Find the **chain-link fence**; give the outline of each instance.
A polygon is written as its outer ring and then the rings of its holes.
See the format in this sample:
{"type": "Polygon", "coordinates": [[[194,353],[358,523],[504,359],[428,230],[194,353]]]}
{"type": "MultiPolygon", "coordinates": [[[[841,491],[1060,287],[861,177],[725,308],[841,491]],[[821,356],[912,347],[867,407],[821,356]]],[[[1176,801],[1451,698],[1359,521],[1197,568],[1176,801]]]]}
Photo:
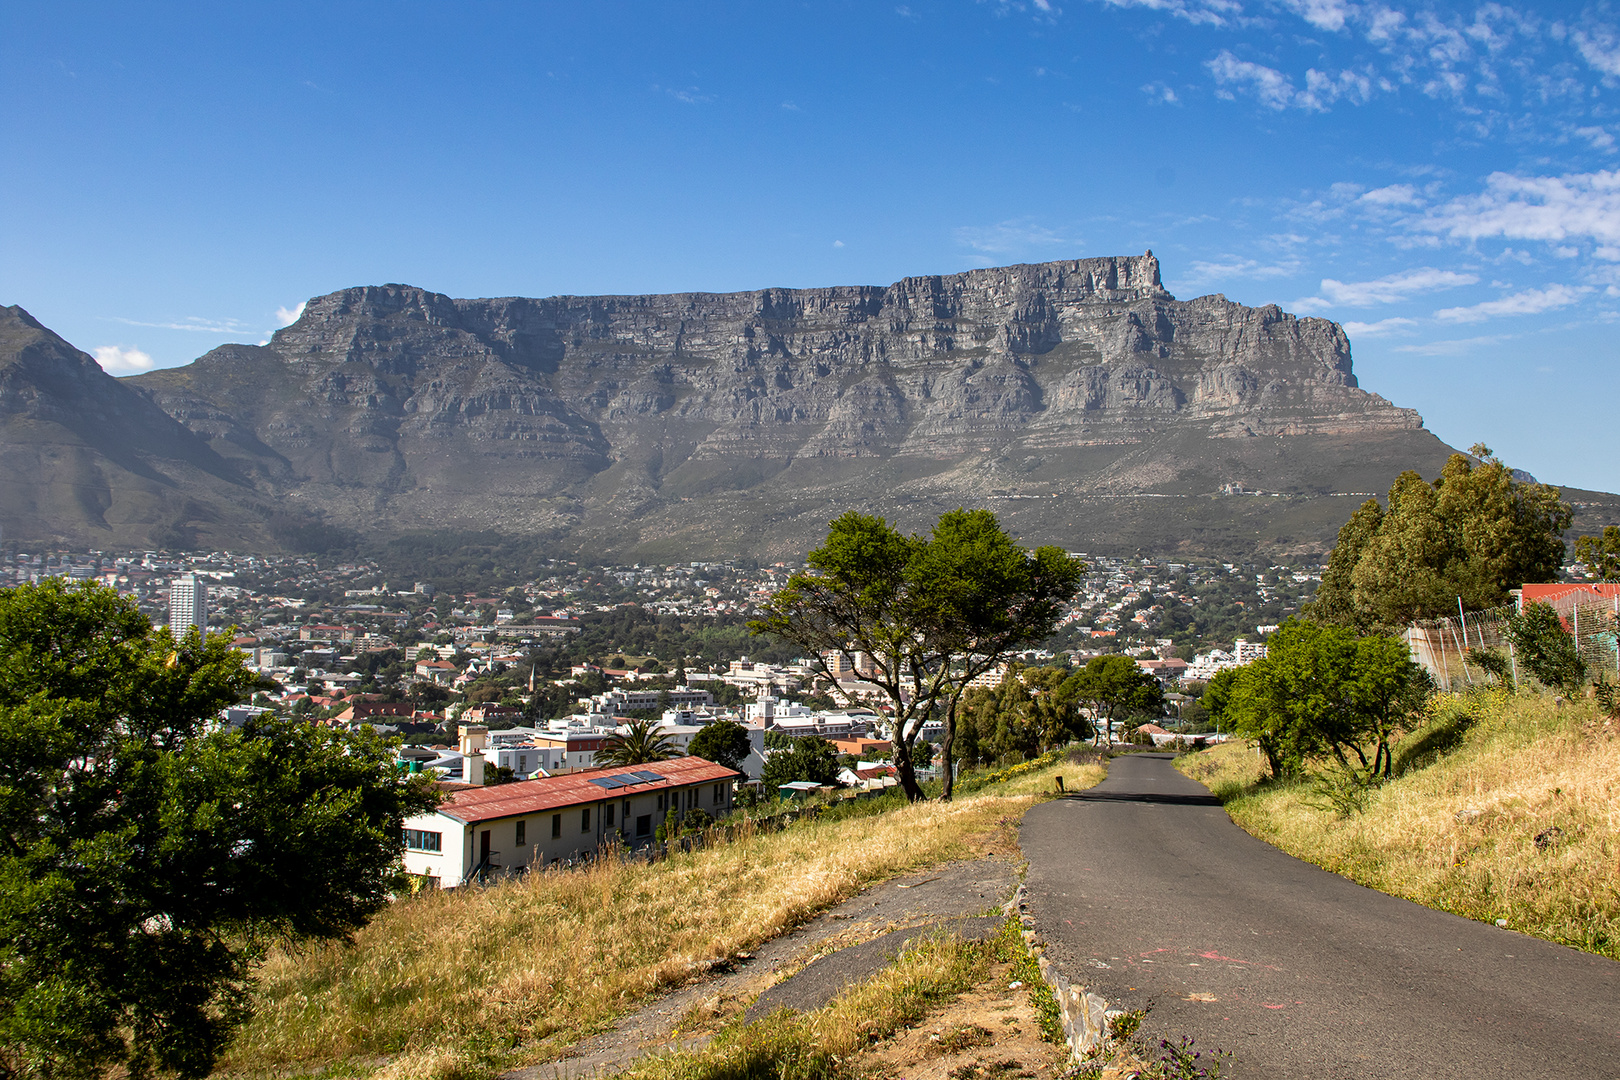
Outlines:
{"type": "MultiPolygon", "coordinates": [[[[1460,616],[1417,621],[1403,635],[1412,651],[1413,660],[1427,669],[1441,687],[1457,688],[1488,683],[1492,678],[1482,669],[1465,661],[1469,648],[1505,653],[1518,678],[1516,658],[1506,635],[1508,620],[1519,610],[1515,604],[1472,612],[1459,612],[1460,616]]],[[[1572,591],[1549,601],[1558,612],[1566,630],[1573,635],[1591,678],[1613,677],[1620,673],[1620,596],[1599,596],[1572,591]]]]}

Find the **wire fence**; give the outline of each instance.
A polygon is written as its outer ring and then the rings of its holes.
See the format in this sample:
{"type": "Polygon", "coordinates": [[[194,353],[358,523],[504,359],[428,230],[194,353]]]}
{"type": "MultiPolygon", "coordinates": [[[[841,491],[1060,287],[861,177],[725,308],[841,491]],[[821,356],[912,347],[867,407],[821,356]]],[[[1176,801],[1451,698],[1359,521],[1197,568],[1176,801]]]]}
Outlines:
{"type": "MultiPolygon", "coordinates": [[[[1519,611],[1515,604],[1413,623],[1403,635],[1412,651],[1413,660],[1426,668],[1440,685],[1453,689],[1492,682],[1492,676],[1466,660],[1467,650],[1496,651],[1507,655],[1516,680],[1519,676],[1514,650],[1506,635],[1508,621],[1519,611]]],[[[1549,601],[1561,617],[1566,630],[1572,634],[1591,678],[1620,676],[1620,596],[1603,597],[1572,592],[1549,601]]]]}

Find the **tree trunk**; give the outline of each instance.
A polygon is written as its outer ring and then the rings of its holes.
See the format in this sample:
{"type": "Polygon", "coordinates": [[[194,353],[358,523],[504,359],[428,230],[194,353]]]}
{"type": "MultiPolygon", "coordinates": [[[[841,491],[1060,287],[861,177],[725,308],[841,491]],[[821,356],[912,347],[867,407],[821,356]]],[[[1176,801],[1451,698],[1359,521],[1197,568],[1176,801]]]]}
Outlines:
{"type": "Polygon", "coordinates": [[[952,753],[956,731],[956,712],[961,693],[959,689],[951,698],[947,707],[944,736],[941,745],[942,762],[941,766],[942,786],[941,801],[947,802],[951,800],[954,784],[954,769],[952,759],[952,753]]]}
{"type": "Polygon", "coordinates": [[[923,800],[925,796],[917,782],[911,752],[911,743],[900,736],[900,723],[895,724],[896,736],[894,750],[894,762],[899,778],[900,785],[909,802],[915,802],[923,800]]]}

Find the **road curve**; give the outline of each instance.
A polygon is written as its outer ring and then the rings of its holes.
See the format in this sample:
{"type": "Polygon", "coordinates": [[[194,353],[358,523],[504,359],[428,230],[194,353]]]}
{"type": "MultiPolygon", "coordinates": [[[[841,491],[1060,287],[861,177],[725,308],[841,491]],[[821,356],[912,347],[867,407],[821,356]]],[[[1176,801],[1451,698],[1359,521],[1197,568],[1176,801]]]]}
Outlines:
{"type": "Polygon", "coordinates": [[[1111,760],[1107,780],[1093,789],[1036,806],[1025,817],[1019,838],[1028,860],[1028,908],[1059,969],[1124,1010],[1154,1004],[1142,1029],[1152,1035],[1193,1035],[1200,1049],[1229,1051],[1237,1080],[1374,1080],[1378,1078],[1620,1078],[1620,963],[1430,909],[1368,889],[1285,854],[1239,830],[1203,786],[1174,771],[1170,755],[1134,754],[1111,760]]]}

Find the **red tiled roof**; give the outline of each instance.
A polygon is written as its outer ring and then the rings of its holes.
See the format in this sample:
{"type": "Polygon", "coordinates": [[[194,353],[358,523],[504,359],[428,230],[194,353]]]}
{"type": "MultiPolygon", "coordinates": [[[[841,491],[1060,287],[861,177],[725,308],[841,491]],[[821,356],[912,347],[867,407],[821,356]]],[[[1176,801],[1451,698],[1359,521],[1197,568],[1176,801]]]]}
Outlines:
{"type": "Polygon", "coordinates": [[[1573,593],[1579,593],[1586,600],[1609,599],[1620,595],[1620,583],[1525,583],[1522,588],[1522,598],[1525,605],[1537,602],[1555,603],[1573,593]]]}
{"type": "Polygon", "coordinates": [[[467,824],[611,800],[620,796],[661,790],[698,783],[729,781],[742,775],[733,770],[698,757],[683,757],[636,766],[597,768],[569,774],[499,785],[455,790],[437,809],[440,813],[467,824]],[[589,781],[595,778],[620,775],[639,770],[655,772],[665,779],[617,789],[606,789],[589,781]]]}

